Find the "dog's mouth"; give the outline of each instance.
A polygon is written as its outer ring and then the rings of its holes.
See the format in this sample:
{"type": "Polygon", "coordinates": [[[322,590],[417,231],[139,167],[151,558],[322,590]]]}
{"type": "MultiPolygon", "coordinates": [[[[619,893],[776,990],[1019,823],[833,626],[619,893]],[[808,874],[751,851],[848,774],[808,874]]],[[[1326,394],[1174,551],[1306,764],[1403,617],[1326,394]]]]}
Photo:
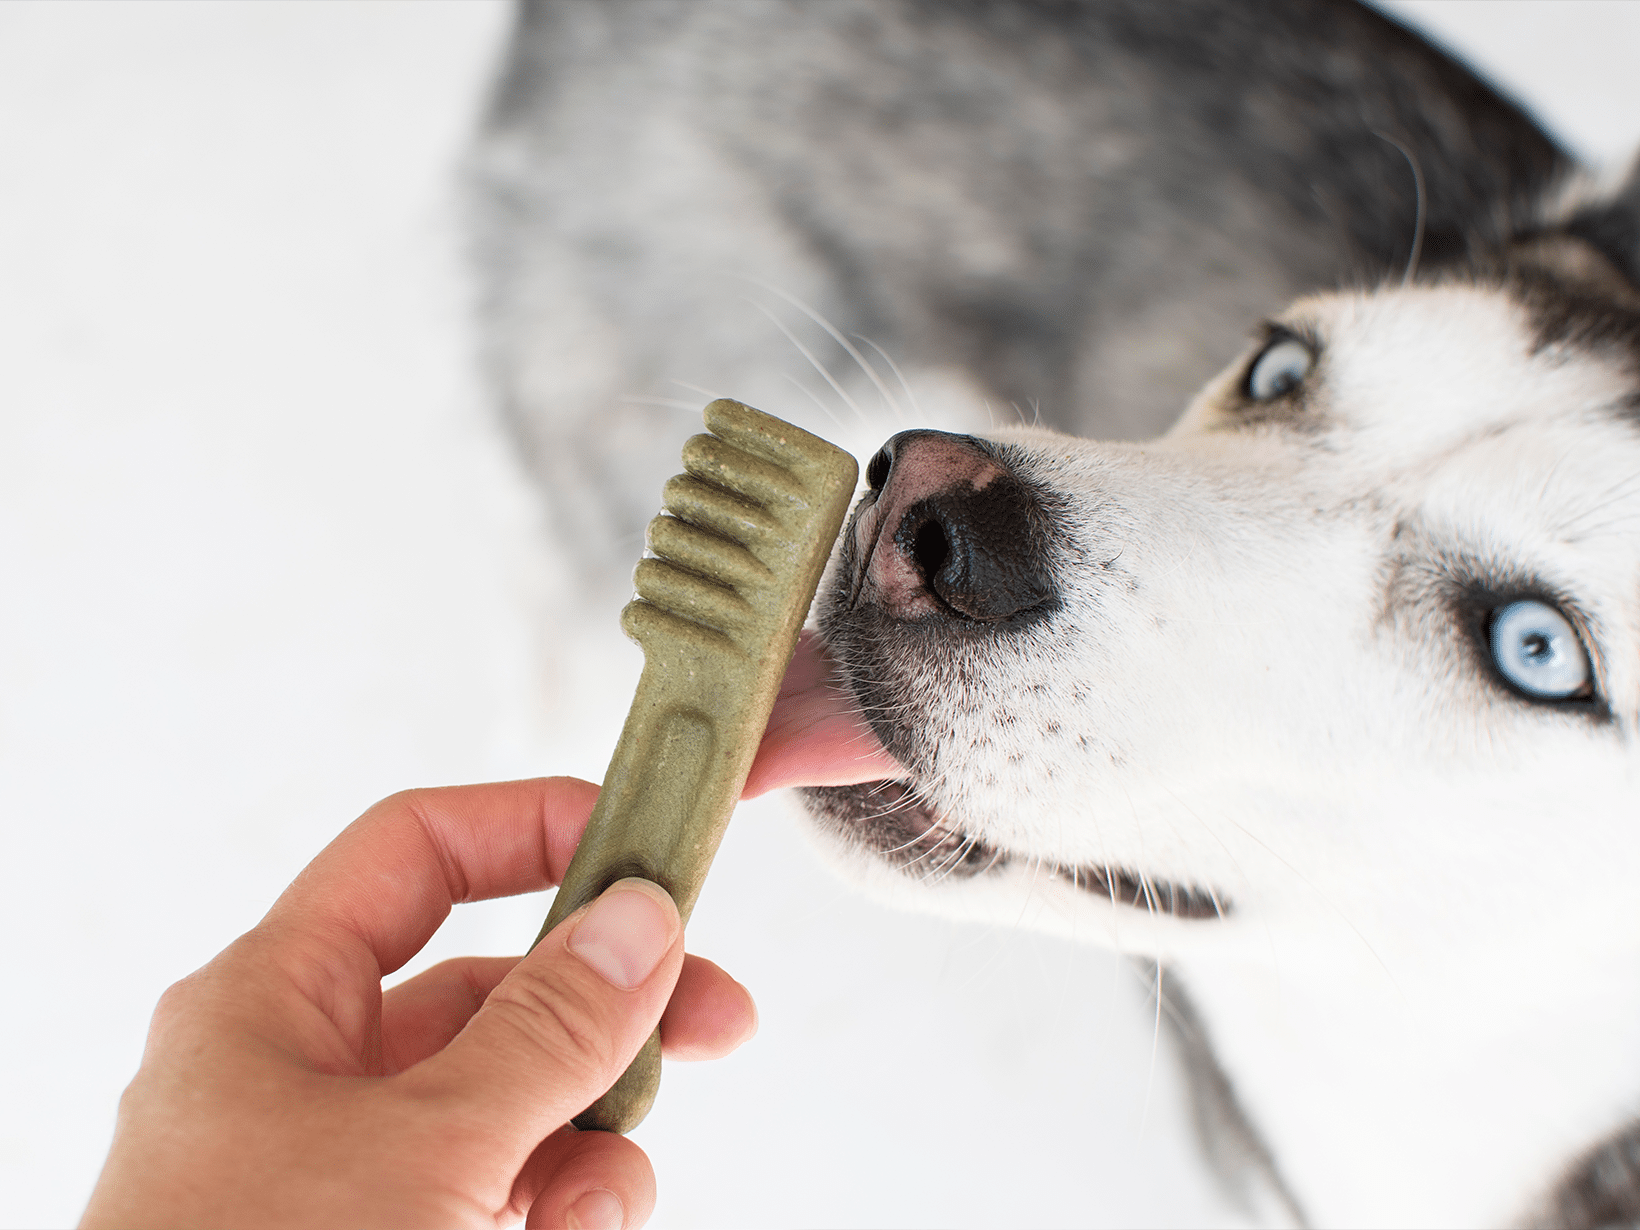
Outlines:
{"type": "Polygon", "coordinates": [[[1118,867],[1065,865],[1022,856],[968,835],[918,798],[912,785],[899,779],[839,786],[805,787],[802,792],[813,815],[852,841],[862,845],[908,875],[927,882],[970,879],[1024,862],[1042,879],[1057,879],[1114,902],[1184,919],[1221,918],[1229,912],[1228,901],[1209,890],[1146,877],[1118,867]]]}
{"type": "Polygon", "coordinates": [[[821,643],[806,631],[789,668],[745,792],[749,798],[783,786],[800,787],[811,814],[842,839],[871,852],[910,877],[929,883],[969,880],[1026,865],[1041,879],[1056,879],[1115,903],[1182,919],[1224,918],[1231,912],[1228,899],[1210,889],[1152,878],[1118,866],[1057,864],[983,841],[924,800],[902,767],[885,750],[835,676],[821,643]]]}

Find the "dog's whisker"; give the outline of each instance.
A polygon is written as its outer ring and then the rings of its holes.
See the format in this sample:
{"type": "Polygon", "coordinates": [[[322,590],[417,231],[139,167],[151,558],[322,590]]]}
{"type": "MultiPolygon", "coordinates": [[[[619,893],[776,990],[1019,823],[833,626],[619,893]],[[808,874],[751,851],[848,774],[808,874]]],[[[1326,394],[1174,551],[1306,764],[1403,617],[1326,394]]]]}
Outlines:
{"type": "MultiPolygon", "coordinates": [[[[885,361],[904,392],[911,412],[909,423],[920,424],[925,421],[920,405],[912,388],[896,362],[886,351],[870,338],[862,335],[854,335],[857,339],[873,349],[885,361]]],[[[908,421],[894,408],[896,421],[903,424],[908,421]]]]}
{"type": "Polygon", "coordinates": [[[843,348],[877,389],[885,405],[896,419],[902,418],[901,410],[891,391],[875,369],[847,337],[830,322],[824,315],[796,296],[775,286],[753,279],[747,279],[762,289],[781,298],[807,316],[843,348]]]}
{"type": "Polygon", "coordinates": [[[1154,976],[1153,993],[1155,1000],[1153,1027],[1145,1094],[1143,1099],[1140,1123],[1137,1135],[1142,1140],[1146,1128],[1153,1092],[1159,1049],[1163,988],[1163,966],[1157,959],[1153,964],[1154,976]]]}
{"type": "MultiPolygon", "coordinates": [[[[1631,496],[1640,488],[1640,474],[1632,474],[1624,477],[1597,493],[1584,495],[1580,507],[1561,518],[1554,530],[1563,541],[1574,542],[1595,536],[1584,527],[1588,519],[1605,510],[1612,504],[1631,496]]],[[[1552,477],[1571,460],[1571,454],[1563,452],[1540,486],[1538,501],[1539,505],[1547,504],[1552,477]]]]}
{"type": "Polygon", "coordinates": [[[1426,198],[1424,179],[1419,160],[1405,144],[1383,131],[1374,130],[1374,135],[1392,145],[1401,152],[1411,169],[1414,181],[1415,201],[1414,236],[1401,282],[1403,288],[1410,285],[1417,269],[1424,239],[1425,221],[1425,202],[1426,198]]]}
{"type": "Polygon", "coordinates": [[[765,315],[832,389],[843,403],[863,422],[869,422],[870,418],[834,377],[829,370],[795,334],[765,305],[753,300],[748,300],[765,315]]]}
{"type": "Polygon", "coordinates": [[[626,404],[648,405],[685,412],[699,415],[702,406],[698,401],[637,394],[627,394],[617,397],[618,402],[626,404]]]}
{"type": "Polygon", "coordinates": [[[956,849],[941,863],[930,870],[924,877],[924,883],[934,884],[949,876],[951,869],[960,864],[967,852],[973,848],[976,841],[972,838],[967,838],[958,844],[956,849]]]}
{"type": "Polygon", "coordinates": [[[1265,842],[1232,817],[1226,816],[1227,821],[1278,861],[1340,919],[1369,953],[1400,996],[1405,1000],[1405,995],[1393,973],[1372,944],[1344,911],[1312,881],[1265,842]]]}
{"type": "Polygon", "coordinates": [[[724,394],[674,377],[666,382],[696,394],[709,402],[724,396],[724,394]]]}
{"type": "MultiPolygon", "coordinates": [[[[932,820],[923,830],[908,840],[897,846],[888,847],[882,851],[886,854],[895,854],[918,846],[932,835],[940,831],[941,827],[937,820],[932,820]]],[[[925,850],[920,854],[906,865],[913,865],[928,855],[929,851],[925,850]]],[[[892,809],[879,814],[884,815],[893,814],[892,809]]]]}
{"type": "Polygon", "coordinates": [[[1632,532],[1631,527],[1640,522],[1640,513],[1620,518],[1616,518],[1590,526],[1579,527],[1575,532],[1563,536],[1561,541],[1568,545],[1584,545],[1600,538],[1620,533],[1626,535],[1632,532]]]}
{"type": "Polygon", "coordinates": [[[795,377],[788,373],[783,377],[812,401],[815,406],[841,430],[844,429],[844,425],[833,410],[822,401],[814,392],[795,377]]]}

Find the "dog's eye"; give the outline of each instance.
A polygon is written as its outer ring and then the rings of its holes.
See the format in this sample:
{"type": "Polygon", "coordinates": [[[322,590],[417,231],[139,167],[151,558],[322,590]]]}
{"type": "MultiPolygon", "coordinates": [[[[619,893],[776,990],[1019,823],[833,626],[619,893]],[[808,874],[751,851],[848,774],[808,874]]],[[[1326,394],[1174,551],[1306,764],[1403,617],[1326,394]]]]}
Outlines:
{"type": "Polygon", "coordinates": [[[1289,392],[1301,384],[1314,365],[1314,352],[1306,343],[1292,336],[1282,336],[1273,340],[1253,363],[1246,381],[1246,394],[1253,400],[1260,401],[1269,400],[1289,392]]]}
{"type": "Polygon", "coordinates": [[[1547,700],[1571,699],[1589,694],[1590,668],[1588,656],[1574,628],[1561,612],[1541,601],[1527,599],[1510,602],[1493,612],[1490,622],[1490,649],[1495,664],[1504,678],[1531,698],[1547,700]]]}

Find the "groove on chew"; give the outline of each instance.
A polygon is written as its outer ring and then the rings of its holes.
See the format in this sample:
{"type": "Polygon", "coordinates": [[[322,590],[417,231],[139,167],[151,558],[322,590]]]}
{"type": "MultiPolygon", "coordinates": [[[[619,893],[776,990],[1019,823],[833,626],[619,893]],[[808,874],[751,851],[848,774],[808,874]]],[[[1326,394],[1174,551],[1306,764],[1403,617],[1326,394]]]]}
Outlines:
{"type": "Polygon", "coordinates": [[[786,467],[761,459],[749,452],[710,435],[696,435],[687,441],[681,454],[685,471],[707,483],[731,491],[765,508],[805,504],[803,488],[786,467]]]}
{"type": "Polygon", "coordinates": [[[634,573],[634,585],[641,598],[657,606],[726,633],[741,632],[757,618],[756,610],[732,588],[676,566],[662,559],[649,558],[639,561],[634,573]]]}
{"type": "Polygon", "coordinates": [[[779,524],[763,507],[691,475],[677,475],[667,481],[663,490],[663,505],[673,515],[745,546],[765,541],[779,534],[779,524]]]}
{"type": "Polygon", "coordinates": [[[646,601],[635,601],[627,604],[621,612],[620,621],[624,633],[645,648],[646,653],[656,646],[668,648],[675,656],[705,657],[713,654],[742,653],[736,641],[727,634],[646,601]]]}
{"type": "Polygon", "coordinates": [[[680,566],[710,576],[714,574],[723,582],[736,587],[770,583],[774,574],[740,543],[673,515],[663,514],[653,519],[648,528],[648,543],[655,554],[680,566]]]}
{"type": "Polygon", "coordinates": [[[812,446],[814,437],[737,402],[722,398],[706,407],[703,420],[708,430],[725,441],[757,456],[788,469],[796,470],[812,466],[815,456],[812,446]]]}
{"type": "MultiPolygon", "coordinates": [[[[712,763],[716,743],[714,725],[707,716],[692,708],[676,707],[657,714],[648,756],[633,777],[616,787],[627,795],[616,803],[655,814],[687,815],[694,805],[703,780],[712,763]]],[[[676,874],[679,867],[692,867],[701,855],[687,844],[679,849],[678,834],[655,829],[645,831],[633,844],[626,864],[611,866],[599,891],[626,875],[638,875],[660,884],[675,899],[692,905],[693,894],[686,878],[676,874]]]]}

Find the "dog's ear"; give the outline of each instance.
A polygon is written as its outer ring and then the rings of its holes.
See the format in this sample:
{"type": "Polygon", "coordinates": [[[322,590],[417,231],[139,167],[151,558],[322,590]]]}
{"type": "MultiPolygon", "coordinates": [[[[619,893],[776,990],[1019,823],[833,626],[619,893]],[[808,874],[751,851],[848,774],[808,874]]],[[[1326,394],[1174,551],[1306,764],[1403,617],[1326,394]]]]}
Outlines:
{"type": "Polygon", "coordinates": [[[1622,305],[1629,310],[1640,310],[1640,159],[1633,172],[1616,194],[1601,201],[1576,207],[1561,223],[1517,237],[1508,247],[1507,264],[1518,271],[1548,276],[1567,287],[1622,305]]]}
{"type": "Polygon", "coordinates": [[[1601,255],[1626,280],[1633,291],[1640,293],[1640,158],[1637,158],[1625,184],[1613,197],[1604,202],[1583,208],[1574,213],[1564,227],[1566,233],[1582,241],[1601,255]]]}

